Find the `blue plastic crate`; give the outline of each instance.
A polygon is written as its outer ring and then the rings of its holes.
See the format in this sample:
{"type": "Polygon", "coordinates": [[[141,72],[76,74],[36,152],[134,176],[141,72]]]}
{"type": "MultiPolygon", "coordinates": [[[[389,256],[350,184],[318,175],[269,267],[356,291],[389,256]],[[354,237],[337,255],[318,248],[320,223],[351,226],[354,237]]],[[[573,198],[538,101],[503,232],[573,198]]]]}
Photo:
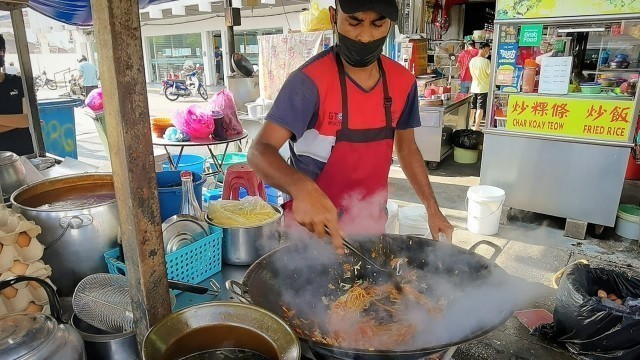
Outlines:
{"type": "MultiPolygon", "coordinates": [[[[167,255],[166,258],[168,278],[172,280],[193,284],[197,284],[207,279],[220,271],[222,266],[221,258],[222,246],[222,229],[215,227],[211,227],[212,234],[188,246],[167,255]]],[[[117,260],[120,256],[120,249],[116,248],[105,253],[104,256],[110,273],[115,274],[126,275],[126,265],[122,262],[117,260]]],[[[180,293],[174,290],[174,294],[180,293]]]]}

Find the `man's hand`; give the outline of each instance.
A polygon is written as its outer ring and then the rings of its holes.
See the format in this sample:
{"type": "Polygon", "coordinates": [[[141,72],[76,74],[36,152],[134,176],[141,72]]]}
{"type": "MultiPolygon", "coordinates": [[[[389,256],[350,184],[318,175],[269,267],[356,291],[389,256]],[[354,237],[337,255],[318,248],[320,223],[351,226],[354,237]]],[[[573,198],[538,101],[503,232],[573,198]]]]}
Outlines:
{"type": "Polygon", "coordinates": [[[440,240],[440,234],[444,234],[446,238],[447,242],[452,242],[453,227],[442,213],[438,210],[433,212],[428,215],[428,223],[431,234],[434,240],[440,240]]]}
{"type": "Polygon", "coordinates": [[[331,201],[321,189],[314,183],[314,182],[308,181],[296,194],[292,194],[294,199],[292,212],[296,221],[319,238],[326,238],[326,232],[325,227],[329,229],[333,246],[339,254],[344,253],[344,246],[342,242],[342,233],[339,228],[338,221],[338,211],[331,201]]]}

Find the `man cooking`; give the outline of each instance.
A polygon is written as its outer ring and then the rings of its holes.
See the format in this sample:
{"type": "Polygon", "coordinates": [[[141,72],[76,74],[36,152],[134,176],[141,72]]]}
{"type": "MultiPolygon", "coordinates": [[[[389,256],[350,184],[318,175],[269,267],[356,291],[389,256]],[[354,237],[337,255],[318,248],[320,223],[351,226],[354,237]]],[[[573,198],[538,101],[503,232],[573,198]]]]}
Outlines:
{"type": "MultiPolygon", "coordinates": [[[[20,156],[33,154],[34,150],[31,133],[29,127],[29,119],[26,111],[27,107],[21,77],[17,75],[11,75],[0,71],[0,151],[10,151],[15,153],[20,156]]],[[[0,69],[4,66],[5,53],[6,49],[5,40],[0,33],[0,69]]]]}
{"type": "Polygon", "coordinates": [[[329,229],[336,250],[343,251],[341,234],[383,233],[386,221],[386,204],[388,192],[388,179],[394,144],[403,170],[427,211],[429,228],[435,240],[443,233],[450,242],[453,228],[441,212],[434,195],[423,159],[415,142],[414,129],[420,126],[416,78],[402,66],[381,54],[393,22],[398,20],[398,7],[395,0],[336,0],[336,8],[330,8],[331,19],[337,36],[337,45],[317,55],[291,74],[283,86],[260,133],[254,141],[249,153],[249,163],[264,181],[290,195],[292,200],[285,204],[286,221],[294,220],[319,237],[325,237],[325,226],[329,229]],[[291,144],[291,166],[282,158],[278,151],[288,140],[291,144]],[[358,228],[357,224],[367,224],[366,229],[358,228]]]}

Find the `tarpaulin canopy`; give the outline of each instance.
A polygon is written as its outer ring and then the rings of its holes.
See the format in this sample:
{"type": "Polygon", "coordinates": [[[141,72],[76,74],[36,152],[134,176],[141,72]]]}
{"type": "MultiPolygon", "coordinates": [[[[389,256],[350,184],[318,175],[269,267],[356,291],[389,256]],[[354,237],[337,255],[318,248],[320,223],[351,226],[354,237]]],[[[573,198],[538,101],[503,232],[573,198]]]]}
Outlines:
{"type": "MultiPolygon", "coordinates": [[[[92,22],[91,5],[90,0],[30,0],[28,6],[32,9],[43,15],[66,24],[76,26],[91,26],[92,22]]],[[[144,8],[150,5],[172,1],[174,0],[139,0],[139,5],[140,9],[144,8]]]]}

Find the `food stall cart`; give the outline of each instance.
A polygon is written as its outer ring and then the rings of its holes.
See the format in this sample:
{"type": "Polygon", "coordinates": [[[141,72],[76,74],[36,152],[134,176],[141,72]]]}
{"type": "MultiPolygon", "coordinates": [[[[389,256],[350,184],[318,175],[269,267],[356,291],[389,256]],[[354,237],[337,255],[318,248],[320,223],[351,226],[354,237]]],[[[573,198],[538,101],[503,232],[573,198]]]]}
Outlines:
{"type": "Polygon", "coordinates": [[[481,184],[497,186],[507,191],[506,207],[566,218],[565,236],[584,239],[588,222],[598,225],[597,229],[614,225],[630,152],[634,146],[639,105],[636,86],[639,73],[640,31],[637,20],[640,13],[640,2],[625,7],[617,6],[615,2],[589,1],[541,1],[524,8],[516,6],[513,0],[498,0],[497,5],[497,18],[494,36],[492,81],[481,173],[481,184]],[[587,64],[589,47],[595,48],[597,66],[590,68],[587,64]]]}

